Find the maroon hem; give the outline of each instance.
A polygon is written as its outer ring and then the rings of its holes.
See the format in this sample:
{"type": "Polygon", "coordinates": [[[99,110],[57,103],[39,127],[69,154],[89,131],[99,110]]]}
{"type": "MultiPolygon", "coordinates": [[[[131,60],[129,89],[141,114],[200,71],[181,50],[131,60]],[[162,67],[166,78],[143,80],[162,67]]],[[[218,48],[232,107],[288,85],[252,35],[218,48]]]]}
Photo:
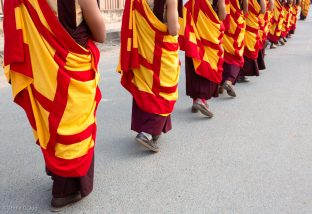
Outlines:
{"type": "Polygon", "coordinates": [[[133,100],[132,111],[132,113],[131,130],[135,131],[139,133],[144,132],[148,133],[152,135],[160,135],[162,132],[165,133],[169,132],[172,128],[171,118],[169,114],[169,116],[163,116],[146,112],[140,109],[135,100],[133,100]]]}
{"type": "Polygon", "coordinates": [[[257,60],[254,60],[249,58],[245,56],[244,55],[245,62],[243,68],[241,68],[240,75],[241,76],[259,76],[259,70],[257,60]]]}
{"type": "Polygon", "coordinates": [[[85,197],[91,193],[93,189],[94,171],[94,156],[93,159],[89,169],[86,175],[81,177],[64,177],[53,174],[52,172],[46,169],[48,175],[52,178],[53,182],[52,189],[52,193],[53,197],[58,198],[63,198],[76,193],[80,192],[82,197],[85,197]]]}

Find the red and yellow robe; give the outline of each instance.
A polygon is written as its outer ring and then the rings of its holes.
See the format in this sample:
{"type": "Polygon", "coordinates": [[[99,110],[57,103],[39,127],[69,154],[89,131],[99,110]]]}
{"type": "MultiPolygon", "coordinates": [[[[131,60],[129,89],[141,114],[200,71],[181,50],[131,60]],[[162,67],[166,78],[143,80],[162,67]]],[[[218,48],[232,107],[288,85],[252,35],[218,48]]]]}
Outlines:
{"type": "Polygon", "coordinates": [[[138,105],[143,111],[164,116],[168,115],[173,111],[174,105],[178,97],[178,84],[180,69],[180,64],[178,56],[179,45],[178,44],[178,36],[172,36],[168,34],[167,26],[156,17],[145,0],[126,0],[124,12],[122,21],[121,38],[120,61],[117,69],[121,74],[121,83],[132,95],[138,105]]]}
{"type": "Polygon", "coordinates": [[[222,40],[224,33],[224,28],[223,24],[219,19],[208,0],[190,0],[185,4],[184,11],[184,22],[181,29],[180,36],[180,41],[181,49],[185,51],[187,57],[193,58],[194,70],[198,75],[216,83],[220,83],[222,80],[222,75],[223,67],[222,69],[224,51],[222,45],[222,40]]]}
{"type": "Polygon", "coordinates": [[[244,40],[246,25],[244,15],[242,10],[240,9],[239,0],[230,0],[230,13],[229,17],[230,23],[230,28],[226,30],[223,38],[224,56],[224,61],[229,64],[233,64],[239,66],[239,67],[243,67],[244,63],[244,59],[243,55],[244,51],[244,40]]]}
{"type": "Polygon", "coordinates": [[[291,22],[291,11],[290,13],[291,7],[290,8],[289,4],[286,3],[283,5],[284,17],[284,21],[282,25],[281,33],[281,37],[286,37],[288,34],[290,30],[291,22]]]}
{"type": "Polygon", "coordinates": [[[99,51],[92,41],[89,41],[87,48],[82,47],[73,40],[60,23],[45,0],[9,0],[4,3],[4,24],[5,46],[4,55],[5,73],[12,86],[14,101],[24,109],[31,125],[37,144],[41,147],[47,168],[55,174],[64,177],[75,177],[84,176],[87,172],[93,159],[96,131],[96,121],[95,114],[98,104],[101,99],[101,94],[98,87],[99,77],[97,66],[99,59],[99,51]]]}
{"type": "Polygon", "coordinates": [[[279,1],[280,0],[275,0],[274,3],[273,15],[271,21],[271,26],[269,31],[268,38],[270,41],[271,42],[276,44],[279,40],[281,35],[282,26],[284,21],[284,15],[283,8],[279,1]]]}
{"type": "MultiPolygon", "coordinates": [[[[259,18],[261,19],[260,32],[260,48],[261,50],[264,46],[266,42],[271,25],[271,21],[273,14],[273,12],[267,9],[266,13],[263,15],[260,14],[259,18]]],[[[269,1],[266,1],[267,7],[268,8],[269,1]]]]}
{"type": "Polygon", "coordinates": [[[310,6],[310,2],[311,4],[310,0],[301,0],[301,12],[303,16],[307,17],[309,12],[310,6]]]}
{"type": "Polygon", "coordinates": [[[249,0],[248,3],[248,14],[246,18],[246,23],[245,42],[245,46],[244,55],[250,59],[254,60],[258,58],[258,53],[261,46],[261,32],[260,27],[262,24],[263,19],[259,18],[260,14],[261,8],[257,0],[249,0]]]}
{"type": "Polygon", "coordinates": [[[298,16],[299,7],[296,5],[294,4],[290,7],[292,8],[291,11],[291,15],[292,13],[290,24],[291,24],[290,29],[290,30],[294,31],[296,28],[296,27],[298,16]]]}

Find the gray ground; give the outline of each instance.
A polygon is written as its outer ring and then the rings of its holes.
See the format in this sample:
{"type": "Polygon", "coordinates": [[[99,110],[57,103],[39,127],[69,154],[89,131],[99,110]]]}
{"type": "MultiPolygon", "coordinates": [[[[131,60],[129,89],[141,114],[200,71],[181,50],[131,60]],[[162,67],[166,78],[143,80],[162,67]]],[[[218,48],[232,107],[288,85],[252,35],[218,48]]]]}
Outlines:
{"type": "MultiPolygon", "coordinates": [[[[267,50],[267,69],[257,78],[251,78],[251,83],[237,85],[238,98],[234,99],[223,96],[210,102],[211,109],[216,114],[212,120],[190,113],[191,100],[185,96],[185,83],[184,68],[181,73],[180,96],[173,114],[173,130],[161,138],[161,153],[152,155],[134,141],[135,133],[130,131],[131,96],[119,85],[119,75],[114,72],[118,57],[118,50],[114,49],[103,53],[101,64],[103,100],[98,110],[98,134],[96,150],[95,186],[93,194],[74,206],[69,207],[64,213],[287,213],[312,213],[312,71],[312,21],[311,16],[308,21],[298,23],[297,33],[286,45],[275,50],[267,50]]],[[[44,162],[39,148],[35,145],[30,127],[23,111],[16,105],[11,102],[11,90],[5,83],[1,73],[0,80],[0,134],[1,138],[0,163],[0,213],[48,213],[51,196],[51,180],[44,174],[44,162]]],[[[183,69],[184,62],[181,56],[183,69]]]]}

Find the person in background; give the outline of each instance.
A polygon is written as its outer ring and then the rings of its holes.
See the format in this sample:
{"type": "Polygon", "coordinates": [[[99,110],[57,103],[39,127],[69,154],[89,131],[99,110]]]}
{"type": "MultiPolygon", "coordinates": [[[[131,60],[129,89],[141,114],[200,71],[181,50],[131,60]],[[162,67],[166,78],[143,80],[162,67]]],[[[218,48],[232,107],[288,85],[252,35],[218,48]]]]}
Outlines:
{"type": "Polygon", "coordinates": [[[301,5],[300,3],[301,7],[300,20],[305,20],[308,15],[310,7],[311,2],[309,1],[311,0],[301,0],[301,5]]]}
{"type": "Polygon", "coordinates": [[[258,66],[259,70],[264,70],[266,69],[265,60],[264,61],[265,55],[265,50],[267,42],[267,38],[271,24],[272,14],[273,16],[274,1],[272,0],[267,0],[266,3],[266,13],[263,15],[259,15],[260,23],[260,44],[258,56],[257,61],[258,66]]]}
{"type": "Polygon", "coordinates": [[[284,21],[282,26],[282,30],[279,42],[280,42],[281,45],[285,45],[287,41],[286,38],[288,35],[290,30],[291,22],[291,10],[292,0],[288,0],[281,3],[283,7],[284,15],[284,21]]]}
{"type": "Polygon", "coordinates": [[[292,13],[291,24],[290,31],[289,35],[294,34],[295,34],[296,27],[298,16],[299,10],[300,0],[294,0],[292,6],[291,5],[292,9],[292,13]]]}
{"type": "Polygon", "coordinates": [[[244,65],[240,72],[240,74],[237,81],[240,83],[243,82],[248,82],[248,78],[245,76],[259,76],[259,70],[257,61],[258,55],[261,45],[260,28],[261,20],[259,16],[263,16],[266,11],[266,4],[265,0],[259,0],[259,2],[256,0],[248,0],[248,14],[246,18],[246,25],[245,40],[244,61],[244,65]]]}
{"type": "Polygon", "coordinates": [[[279,42],[282,31],[282,26],[285,18],[282,5],[279,0],[274,0],[274,7],[271,20],[271,24],[268,35],[268,39],[271,44],[270,47],[270,49],[275,49],[277,46],[278,42],[279,42]]]}
{"type": "Polygon", "coordinates": [[[222,76],[223,76],[221,85],[219,91],[221,93],[223,93],[223,89],[225,89],[228,95],[232,97],[236,97],[236,93],[234,89],[235,84],[241,69],[244,64],[244,59],[243,55],[244,51],[244,40],[246,25],[244,16],[248,13],[248,0],[241,0],[243,1],[235,0],[230,0],[230,28],[225,30],[225,34],[223,39],[224,55],[223,72],[222,76]]]}

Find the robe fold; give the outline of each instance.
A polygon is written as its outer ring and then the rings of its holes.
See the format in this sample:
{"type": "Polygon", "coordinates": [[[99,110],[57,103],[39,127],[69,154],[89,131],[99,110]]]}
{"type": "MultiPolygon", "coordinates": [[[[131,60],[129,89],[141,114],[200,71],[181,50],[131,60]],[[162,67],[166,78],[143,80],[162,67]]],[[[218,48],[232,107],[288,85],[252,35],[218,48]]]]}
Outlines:
{"type": "Polygon", "coordinates": [[[248,14],[246,18],[246,25],[245,42],[245,46],[244,55],[250,59],[254,60],[257,59],[259,50],[261,46],[261,32],[260,27],[262,24],[263,19],[259,18],[260,14],[262,16],[264,15],[259,13],[261,9],[259,3],[255,0],[249,0],[248,3],[248,14]]]}
{"type": "Polygon", "coordinates": [[[281,33],[281,37],[284,37],[285,38],[288,34],[290,30],[291,22],[291,6],[290,8],[289,4],[285,3],[283,6],[284,16],[284,20],[282,26],[281,33]]]}
{"type": "Polygon", "coordinates": [[[291,9],[292,7],[291,14],[292,12],[291,21],[290,20],[291,24],[290,28],[291,34],[292,32],[293,34],[296,29],[296,27],[298,16],[299,7],[297,5],[293,5],[292,4],[291,9]]]}
{"type": "Polygon", "coordinates": [[[230,0],[230,28],[226,30],[223,38],[224,56],[224,60],[226,63],[242,67],[244,63],[244,59],[243,55],[244,51],[244,40],[246,25],[244,16],[243,12],[240,8],[239,1],[237,0],[230,0]]]}

